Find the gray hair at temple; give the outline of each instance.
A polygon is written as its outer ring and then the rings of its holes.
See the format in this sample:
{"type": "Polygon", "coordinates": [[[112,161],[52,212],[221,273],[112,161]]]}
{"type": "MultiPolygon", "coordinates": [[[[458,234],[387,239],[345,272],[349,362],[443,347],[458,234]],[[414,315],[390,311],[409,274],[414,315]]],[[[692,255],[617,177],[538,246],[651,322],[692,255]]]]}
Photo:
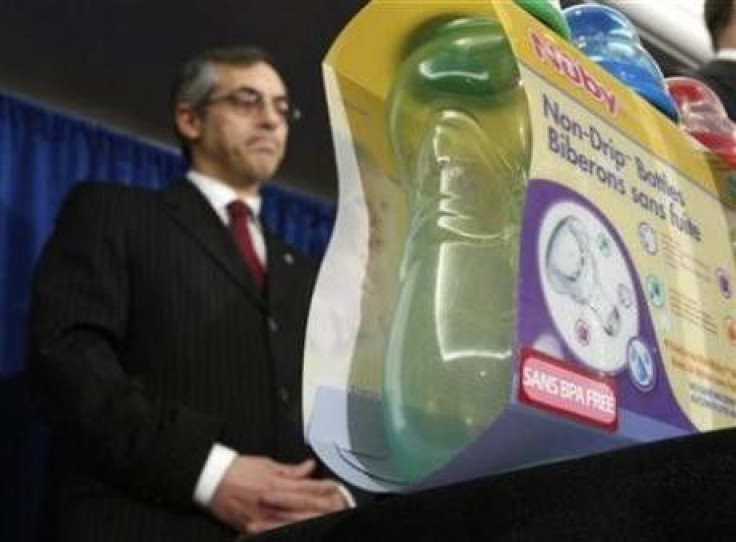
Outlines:
{"type": "Polygon", "coordinates": [[[733,16],[733,0],[705,0],[704,9],[704,18],[706,26],[710,35],[712,46],[716,52],[719,48],[718,44],[721,33],[730,23],[733,16]]]}
{"type": "MultiPolygon", "coordinates": [[[[172,110],[176,112],[176,107],[181,104],[185,104],[195,111],[201,112],[203,106],[211,95],[217,82],[215,67],[220,66],[238,67],[247,68],[259,63],[265,63],[272,67],[275,71],[279,72],[274,58],[266,51],[256,47],[248,46],[232,46],[208,49],[192,57],[183,64],[172,88],[171,97],[172,110]]],[[[181,136],[175,126],[175,133],[180,142],[182,150],[187,158],[189,158],[188,144],[181,136]]]]}

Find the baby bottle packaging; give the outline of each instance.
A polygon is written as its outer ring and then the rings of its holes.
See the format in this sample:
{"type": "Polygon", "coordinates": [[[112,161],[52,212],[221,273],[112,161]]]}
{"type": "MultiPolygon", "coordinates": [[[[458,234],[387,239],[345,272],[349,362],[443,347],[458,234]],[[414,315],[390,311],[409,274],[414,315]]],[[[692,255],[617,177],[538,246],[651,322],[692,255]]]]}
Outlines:
{"type": "Polygon", "coordinates": [[[410,491],[624,446],[732,426],[736,417],[736,307],[733,300],[734,260],[727,226],[735,221],[736,177],[705,151],[696,149],[673,121],[572,44],[568,26],[558,8],[546,0],[509,2],[476,1],[372,0],[341,32],[324,60],[323,71],[340,183],[336,224],[314,292],[305,345],[303,415],[307,439],[320,456],[340,477],[371,491],[410,491]]]}

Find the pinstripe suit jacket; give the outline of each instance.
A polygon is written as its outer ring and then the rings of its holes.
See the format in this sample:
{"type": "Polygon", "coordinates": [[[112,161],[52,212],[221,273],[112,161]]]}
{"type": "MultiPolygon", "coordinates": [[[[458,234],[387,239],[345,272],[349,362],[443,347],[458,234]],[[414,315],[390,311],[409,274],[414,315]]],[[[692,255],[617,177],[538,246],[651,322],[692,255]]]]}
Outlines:
{"type": "Polygon", "coordinates": [[[202,541],[233,540],[234,534],[192,503],[193,490],[212,444],[217,441],[246,454],[260,454],[291,463],[308,456],[301,432],[301,367],[304,330],[316,269],[313,261],[292,251],[267,232],[268,284],[264,295],[255,288],[228,231],[197,189],[183,180],[160,192],[100,183],[82,183],[67,198],[36,270],[29,330],[29,366],[53,433],[52,502],[60,525],[54,539],[74,541],[202,541]]]}

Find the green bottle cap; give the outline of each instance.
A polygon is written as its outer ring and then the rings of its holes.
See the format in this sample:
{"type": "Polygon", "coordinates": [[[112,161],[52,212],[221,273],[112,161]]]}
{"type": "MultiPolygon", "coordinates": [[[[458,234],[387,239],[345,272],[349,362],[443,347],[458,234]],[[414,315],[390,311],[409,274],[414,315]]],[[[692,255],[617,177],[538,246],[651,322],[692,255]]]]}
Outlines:
{"type": "Polygon", "coordinates": [[[571,38],[571,31],[565,18],[558,7],[549,0],[513,0],[519,6],[559,35],[569,41],[571,38]]]}

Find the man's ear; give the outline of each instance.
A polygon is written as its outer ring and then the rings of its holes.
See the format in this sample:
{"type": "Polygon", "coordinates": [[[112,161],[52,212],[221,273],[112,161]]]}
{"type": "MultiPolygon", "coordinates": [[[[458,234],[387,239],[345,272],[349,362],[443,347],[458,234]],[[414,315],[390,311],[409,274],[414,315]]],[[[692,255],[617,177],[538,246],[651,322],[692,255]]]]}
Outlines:
{"type": "Polygon", "coordinates": [[[199,138],[201,129],[201,119],[199,114],[192,109],[189,105],[183,104],[177,104],[175,111],[175,122],[177,130],[184,139],[191,141],[197,140],[199,138]]]}

